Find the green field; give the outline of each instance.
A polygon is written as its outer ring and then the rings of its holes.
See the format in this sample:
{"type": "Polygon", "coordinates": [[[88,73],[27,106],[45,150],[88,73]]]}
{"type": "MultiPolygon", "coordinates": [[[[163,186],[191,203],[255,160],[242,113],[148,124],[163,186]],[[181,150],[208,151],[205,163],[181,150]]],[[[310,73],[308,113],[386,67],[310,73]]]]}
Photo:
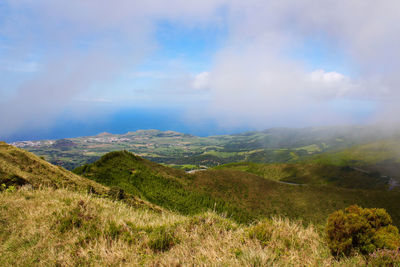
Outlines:
{"type": "Polygon", "coordinates": [[[275,128],[257,132],[247,132],[239,134],[202,137],[170,131],[144,130],[122,134],[111,134],[105,133],[94,136],[52,140],[17,142],[12,144],[23,148],[40,156],[44,156],[51,163],[62,166],[70,170],[87,163],[92,163],[108,152],[122,150],[127,150],[155,162],[170,165],[201,165],[210,167],[233,162],[280,163],[294,162],[312,156],[378,140],[388,136],[387,132],[383,133],[373,127],[349,126],[347,127],[327,127],[294,129],[284,128],[275,128]]]}

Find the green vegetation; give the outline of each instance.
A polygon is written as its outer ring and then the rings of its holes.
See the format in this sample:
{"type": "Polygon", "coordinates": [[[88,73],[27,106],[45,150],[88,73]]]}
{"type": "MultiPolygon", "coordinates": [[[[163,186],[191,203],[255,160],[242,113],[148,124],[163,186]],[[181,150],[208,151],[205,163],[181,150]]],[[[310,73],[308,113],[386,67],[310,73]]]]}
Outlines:
{"type": "Polygon", "coordinates": [[[108,186],[122,188],[127,192],[149,201],[164,208],[177,211],[183,214],[195,214],[209,210],[213,210],[219,213],[223,213],[234,218],[240,222],[250,222],[253,218],[248,212],[217,197],[213,197],[206,192],[201,192],[194,190],[190,187],[192,178],[183,171],[170,168],[154,163],[136,156],[130,152],[124,151],[119,152],[111,152],[105,155],[98,161],[92,164],[85,165],[74,170],[75,173],[81,175],[108,186]]]}
{"type": "Polygon", "coordinates": [[[397,206],[400,200],[400,192],[396,191],[391,191],[343,188],[335,186],[315,185],[297,185],[282,183],[266,179],[256,175],[236,170],[210,170],[197,172],[193,174],[192,185],[191,183],[192,190],[198,190],[202,192],[207,192],[213,196],[222,199],[238,206],[247,211],[254,217],[259,218],[274,216],[284,216],[296,220],[301,220],[305,223],[313,222],[318,225],[324,223],[329,214],[338,209],[342,209],[351,205],[356,204],[366,207],[373,208],[385,208],[391,215],[395,224],[400,226],[400,211],[397,206]]]}
{"type": "Polygon", "coordinates": [[[263,247],[264,247],[268,246],[272,238],[272,235],[274,231],[274,224],[269,220],[265,220],[249,228],[248,234],[249,238],[253,239],[257,239],[263,247]]]}
{"type": "Polygon", "coordinates": [[[400,266],[400,250],[396,250],[380,249],[382,250],[378,250],[368,256],[368,266],[384,267],[391,266],[400,266]]]}
{"type": "Polygon", "coordinates": [[[390,135],[372,127],[366,127],[321,127],[294,129],[284,128],[274,128],[263,131],[241,133],[241,134],[201,137],[169,131],[143,130],[121,134],[102,134],[94,136],[55,140],[17,142],[13,144],[28,150],[40,156],[44,156],[51,163],[62,166],[70,170],[88,163],[92,163],[108,152],[122,150],[124,149],[155,162],[171,165],[189,165],[210,167],[233,162],[282,163],[292,162],[325,152],[348,148],[355,145],[379,140],[390,135]]]}
{"type": "Polygon", "coordinates": [[[342,210],[337,211],[330,215],[328,221],[326,228],[328,241],[328,245],[333,255],[338,256],[344,255],[348,256],[355,253],[369,254],[379,249],[385,249],[396,250],[400,248],[400,237],[398,229],[395,226],[391,225],[392,221],[390,215],[383,209],[364,209],[354,205],[342,210]]]}
{"type": "Polygon", "coordinates": [[[270,220],[271,236],[266,247],[261,246],[259,240],[247,237],[253,226],[239,225],[214,213],[202,213],[195,216],[184,216],[165,211],[161,213],[144,208],[131,207],[120,201],[114,201],[94,196],[62,189],[57,190],[46,188],[33,190],[23,187],[13,193],[0,192],[0,266],[138,266],[212,266],[216,264],[223,266],[295,266],[299,265],[312,266],[365,266],[366,260],[360,256],[349,257],[338,260],[331,255],[323,239],[312,225],[305,227],[300,223],[277,218],[270,220]]]}
{"type": "Polygon", "coordinates": [[[272,170],[267,165],[247,164],[233,164],[212,170],[199,171],[193,174],[187,174],[183,171],[156,164],[125,151],[108,153],[97,162],[77,168],[74,172],[108,186],[118,186],[127,192],[164,208],[179,212],[186,215],[191,215],[209,210],[213,210],[237,221],[247,223],[262,218],[274,216],[285,216],[294,220],[301,220],[306,224],[311,222],[319,225],[324,223],[329,214],[337,210],[356,204],[368,207],[384,208],[390,212],[396,225],[400,225],[400,211],[397,206],[400,200],[400,192],[378,190],[379,183],[372,184],[376,178],[365,173],[336,166],[298,165],[297,176],[293,176],[293,165],[272,165],[272,170]],[[303,174],[308,174],[301,180],[309,183],[304,185],[281,183],[295,177],[301,178],[303,174]],[[261,177],[262,172],[267,173],[275,173],[275,178],[272,180],[261,177]],[[240,170],[234,168],[243,168],[251,167],[258,175],[240,170]],[[351,188],[366,181],[370,182],[362,189],[351,188]],[[325,177],[321,174],[332,175],[343,178],[334,180],[329,176],[325,177]]]}
{"type": "MultiPolygon", "coordinates": [[[[354,189],[341,187],[334,183],[321,183],[317,176],[321,174],[318,163],[307,165],[285,164],[281,165],[235,164],[188,174],[183,171],[154,163],[126,151],[108,153],[95,163],[83,165],[75,170],[75,174],[50,164],[32,154],[1,143],[0,150],[0,172],[2,181],[0,193],[0,266],[129,266],[136,265],[155,266],[188,265],[257,266],[360,266],[371,264],[375,266],[398,263],[398,251],[374,250],[378,248],[397,248],[398,235],[387,214],[378,209],[368,212],[361,208],[358,215],[366,215],[369,228],[361,221],[360,233],[366,233],[369,238],[364,238],[360,251],[369,255],[352,255],[336,258],[331,255],[331,250],[326,241],[329,234],[322,231],[329,214],[337,210],[356,204],[368,207],[385,208],[393,217],[394,224],[399,224],[400,215],[397,206],[400,199],[399,192],[374,189],[354,189]],[[299,185],[281,183],[289,176],[281,177],[283,173],[295,177],[309,175],[308,184],[299,185]],[[275,175],[273,179],[267,178],[267,173],[275,175]],[[371,241],[372,247],[365,241],[371,241]]],[[[348,179],[361,173],[366,180],[370,174],[333,165],[327,172],[337,172],[348,179]]],[[[58,145],[70,146],[70,142],[62,142],[58,145]]]]}
{"type": "Polygon", "coordinates": [[[245,162],[241,163],[233,163],[220,166],[213,168],[217,170],[237,170],[254,174],[269,180],[298,184],[300,184],[334,186],[338,187],[358,189],[376,189],[385,190],[389,188],[389,177],[382,177],[379,172],[367,172],[347,165],[343,166],[339,166],[327,163],[319,162],[307,161],[305,162],[286,164],[269,164],[249,163],[245,162]]]}
{"type": "Polygon", "coordinates": [[[170,249],[175,245],[179,243],[180,241],[176,235],[175,236],[175,231],[174,227],[170,227],[163,226],[159,227],[158,227],[151,231],[149,235],[149,240],[148,244],[151,249],[156,252],[161,251],[166,251],[170,249]]]}
{"type": "Polygon", "coordinates": [[[338,165],[355,164],[361,166],[367,164],[378,164],[382,162],[387,162],[400,163],[400,136],[396,136],[387,139],[371,142],[353,146],[349,148],[329,153],[325,153],[320,155],[313,158],[316,161],[328,163],[338,165]]]}

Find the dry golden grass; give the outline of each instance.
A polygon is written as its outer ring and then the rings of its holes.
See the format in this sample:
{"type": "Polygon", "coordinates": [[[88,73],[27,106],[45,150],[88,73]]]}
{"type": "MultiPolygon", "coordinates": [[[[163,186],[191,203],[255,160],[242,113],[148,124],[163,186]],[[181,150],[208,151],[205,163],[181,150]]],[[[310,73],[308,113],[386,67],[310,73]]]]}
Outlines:
{"type": "Polygon", "coordinates": [[[0,266],[218,266],[359,266],[364,264],[363,257],[355,257],[337,261],[331,256],[325,243],[313,226],[303,227],[301,223],[277,218],[251,226],[239,225],[230,220],[210,212],[193,216],[184,216],[169,212],[157,212],[144,208],[134,208],[120,202],[62,189],[41,188],[35,191],[24,187],[14,193],[6,192],[0,193],[0,266]],[[252,234],[262,229],[259,236],[252,234]],[[265,233],[266,239],[262,238],[265,233]]]}
{"type": "Polygon", "coordinates": [[[17,176],[24,179],[34,187],[38,187],[42,185],[45,185],[58,188],[59,187],[66,187],[80,191],[86,191],[88,186],[92,186],[98,193],[106,193],[107,188],[93,181],[81,177],[58,166],[53,165],[37,156],[32,153],[26,151],[7,144],[3,142],[0,142],[0,175],[17,176]]]}

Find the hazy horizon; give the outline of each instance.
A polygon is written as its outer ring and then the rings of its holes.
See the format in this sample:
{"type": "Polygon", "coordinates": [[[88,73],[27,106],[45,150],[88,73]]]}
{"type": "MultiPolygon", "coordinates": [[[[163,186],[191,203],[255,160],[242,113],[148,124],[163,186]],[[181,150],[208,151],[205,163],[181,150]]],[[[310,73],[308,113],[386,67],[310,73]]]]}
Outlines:
{"type": "Polygon", "coordinates": [[[176,0],[166,2],[157,0],[135,1],[122,0],[111,2],[103,0],[72,1],[31,0],[4,0],[0,5],[0,140],[12,141],[70,137],[95,134],[102,131],[119,132],[147,129],[173,130],[200,135],[207,135],[265,129],[273,127],[295,127],[384,123],[399,125],[400,80],[397,72],[400,61],[400,34],[397,26],[400,22],[400,2],[393,0],[320,1],[304,0],[263,1],[211,0],[191,2],[176,0]]]}

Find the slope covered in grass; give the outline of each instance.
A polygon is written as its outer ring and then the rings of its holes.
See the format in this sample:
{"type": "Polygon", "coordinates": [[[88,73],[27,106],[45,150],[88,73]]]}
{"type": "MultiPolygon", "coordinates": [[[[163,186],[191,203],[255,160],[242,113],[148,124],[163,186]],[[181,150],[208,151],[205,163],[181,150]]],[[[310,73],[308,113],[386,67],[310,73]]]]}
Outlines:
{"type": "Polygon", "coordinates": [[[233,203],[257,217],[276,215],[288,217],[292,219],[300,219],[306,222],[312,222],[316,224],[324,224],[327,217],[333,211],[355,204],[365,207],[378,208],[384,208],[391,214],[396,225],[400,225],[400,211],[397,204],[400,203],[400,192],[392,191],[350,189],[332,186],[310,185],[296,185],[281,183],[263,178],[259,176],[241,171],[233,170],[211,170],[194,173],[192,188],[201,192],[207,192],[213,196],[233,203]]]}
{"type": "Polygon", "coordinates": [[[169,212],[160,213],[145,209],[132,208],[120,202],[62,189],[49,189],[29,190],[23,188],[13,193],[6,192],[0,193],[0,266],[182,266],[272,266],[358,266],[366,264],[362,257],[347,258],[337,262],[331,255],[323,239],[311,225],[305,228],[299,223],[281,219],[274,219],[252,226],[243,226],[212,213],[205,213],[188,217],[169,212]]]}
{"type": "Polygon", "coordinates": [[[277,181],[300,184],[305,184],[331,186],[358,189],[372,189],[387,190],[389,186],[389,177],[382,177],[378,172],[366,172],[347,165],[343,166],[319,162],[304,162],[288,164],[265,164],[246,162],[241,163],[233,163],[220,166],[213,168],[219,170],[238,170],[254,174],[269,180],[277,181]]]}
{"type": "Polygon", "coordinates": [[[378,141],[371,142],[359,145],[353,146],[352,147],[334,152],[326,153],[320,155],[313,158],[317,161],[324,162],[332,164],[340,165],[353,164],[363,165],[370,164],[377,164],[383,162],[391,162],[400,163],[400,136],[396,136],[394,137],[378,141]]]}
{"type": "Polygon", "coordinates": [[[254,174],[238,170],[214,170],[200,171],[190,175],[178,170],[155,164],[127,152],[115,152],[104,155],[98,162],[80,167],[75,172],[105,185],[119,186],[128,192],[136,195],[165,208],[177,211],[183,214],[196,214],[211,209],[219,213],[223,213],[237,221],[247,223],[257,219],[273,216],[286,216],[291,219],[301,219],[306,223],[324,224],[327,217],[333,211],[355,204],[367,207],[377,207],[387,209],[398,226],[400,222],[400,212],[398,205],[400,198],[400,192],[389,191],[350,189],[318,184],[298,185],[286,184],[264,178],[254,174]]]}
{"type": "Polygon", "coordinates": [[[86,191],[89,186],[93,187],[98,193],[103,193],[107,191],[105,187],[97,183],[79,176],[71,172],[66,170],[61,167],[55,166],[40,158],[32,153],[26,151],[7,144],[3,142],[0,142],[0,184],[4,184],[8,185],[15,184],[21,185],[25,184],[29,184],[36,188],[44,185],[57,188],[62,187],[67,187],[75,190],[86,191]]]}
{"type": "Polygon", "coordinates": [[[185,214],[194,214],[208,210],[214,210],[220,213],[225,213],[240,222],[249,222],[255,218],[245,210],[239,208],[235,205],[231,204],[229,200],[223,200],[212,196],[207,192],[200,192],[192,188],[192,177],[183,171],[163,166],[149,161],[126,151],[112,152],[105,155],[99,160],[92,164],[85,165],[74,170],[74,172],[78,174],[108,186],[117,186],[129,193],[138,196],[164,208],[173,210],[185,214]]]}
{"type": "Polygon", "coordinates": [[[389,180],[390,188],[400,190],[400,136],[397,135],[391,138],[359,145],[346,149],[340,150],[335,152],[325,153],[315,157],[311,157],[308,161],[341,166],[352,166],[366,173],[379,173],[383,178],[387,178],[389,180]]]}
{"type": "Polygon", "coordinates": [[[128,152],[115,152],[105,155],[99,162],[81,167],[75,171],[96,181],[91,181],[52,165],[24,151],[2,144],[0,156],[1,178],[6,182],[18,180],[24,183],[15,190],[0,191],[0,266],[197,266],[201,265],[214,266],[358,266],[367,264],[363,257],[357,256],[338,260],[331,256],[320,227],[325,223],[329,212],[357,203],[367,207],[385,207],[393,217],[394,221],[398,222],[398,211],[388,204],[393,203],[396,207],[399,200],[395,191],[382,196],[378,190],[352,190],[335,187],[310,185],[298,186],[283,184],[241,170],[212,170],[198,172],[192,175],[147,161],[128,152]],[[156,208],[151,205],[133,205],[122,195],[122,201],[109,199],[108,186],[118,186],[135,195],[160,205],[166,209],[156,208]],[[103,193],[89,194],[85,192],[88,187],[103,193]],[[296,221],[299,217],[305,221],[296,221]],[[167,209],[179,211],[175,213],[167,209]]]}

